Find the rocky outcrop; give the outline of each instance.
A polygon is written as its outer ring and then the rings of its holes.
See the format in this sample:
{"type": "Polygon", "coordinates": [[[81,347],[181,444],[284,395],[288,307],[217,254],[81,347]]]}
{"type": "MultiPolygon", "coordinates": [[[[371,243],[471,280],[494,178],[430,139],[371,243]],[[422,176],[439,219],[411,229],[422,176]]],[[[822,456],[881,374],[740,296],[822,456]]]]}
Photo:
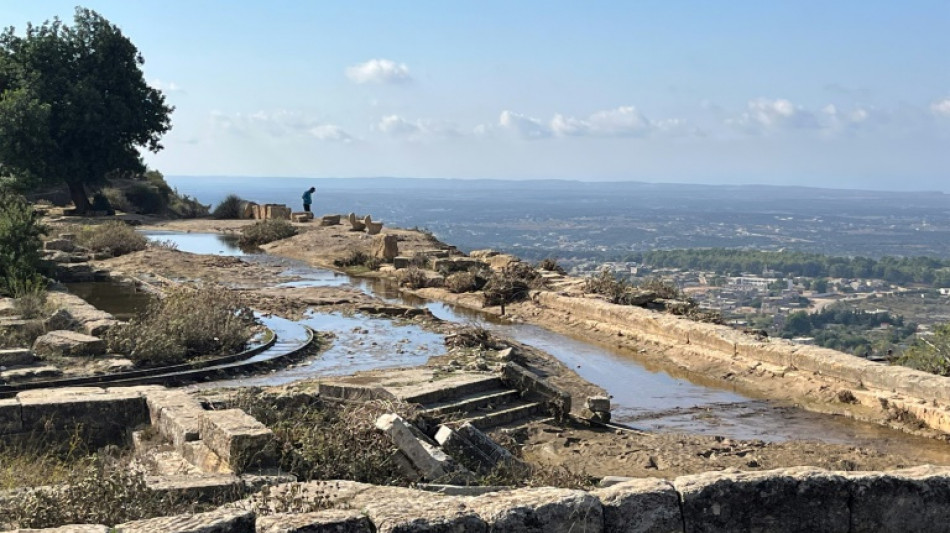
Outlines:
{"type": "Polygon", "coordinates": [[[66,330],[57,330],[44,334],[36,339],[32,348],[33,352],[40,358],[59,357],[71,357],[94,356],[106,354],[106,344],[104,340],[88,335],[66,330]]]}

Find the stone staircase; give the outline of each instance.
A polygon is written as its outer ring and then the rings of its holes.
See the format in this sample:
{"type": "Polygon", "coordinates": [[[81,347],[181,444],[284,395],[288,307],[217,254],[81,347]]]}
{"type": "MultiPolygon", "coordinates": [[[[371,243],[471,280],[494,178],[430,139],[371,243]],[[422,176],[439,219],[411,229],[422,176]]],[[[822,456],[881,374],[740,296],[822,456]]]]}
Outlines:
{"type": "Polygon", "coordinates": [[[421,405],[425,417],[433,421],[431,428],[441,424],[456,426],[469,423],[481,430],[524,423],[546,417],[543,404],[524,399],[520,391],[505,385],[498,376],[487,375],[472,380],[410,394],[400,397],[404,401],[421,405]]]}

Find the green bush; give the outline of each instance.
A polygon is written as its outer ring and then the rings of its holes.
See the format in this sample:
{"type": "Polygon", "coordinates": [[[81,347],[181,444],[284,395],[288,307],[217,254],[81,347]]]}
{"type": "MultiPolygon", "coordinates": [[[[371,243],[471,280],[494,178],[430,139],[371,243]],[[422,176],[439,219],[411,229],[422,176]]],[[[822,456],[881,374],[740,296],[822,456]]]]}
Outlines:
{"type": "Polygon", "coordinates": [[[445,280],[444,286],[449,292],[456,293],[464,293],[478,290],[479,286],[478,279],[476,275],[470,272],[458,272],[448,276],[445,280]]]}
{"type": "Polygon", "coordinates": [[[242,213],[244,205],[248,202],[234,194],[230,194],[216,206],[212,213],[212,217],[216,219],[238,219],[242,218],[242,213]]]}
{"type": "Polygon", "coordinates": [[[920,337],[907,349],[897,361],[897,364],[919,370],[944,376],[950,376],[950,324],[942,324],[934,328],[932,335],[920,337]]]}
{"type": "Polygon", "coordinates": [[[117,188],[110,187],[102,190],[101,193],[108,201],[111,206],[116,210],[128,213],[136,213],[137,209],[128,199],[123,191],[117,188]]]}
{"type": "Polygon", "coordinates": [[[39,217],[28,202],[22,196],[0,189],[0,294],[13,295],[31,291],[33,287],[42,284],[42,278],[39,272],[40,264],[41,235],[45,232],[45,227],[39,222],[39,217]]]}
{"type": "Polygon", "coordinates": [[[333,262],[334,266],[341,268],[364,268],[370,270],[377,270],[382,262],[380,259],[362,250],[351,250],[349,254],[342,258],[335,259],[333,262]]]}
{"type": "Polygon", "coordinates": [[[13,303],[16,312],[22,319],[33,319],[42,317],[46,311],[47,295],[45,283],[20,291],[16,296],[13,303]]]}
{"type": "Polygon", "coordinates": [[[195,289],[184,287],[171,288],[164,298],[157,300],[140,316],[135,318],[127,324],[113,328],[107,336],[107,342],[113,351],[129,356],[136,365],[143,366],[155,366],[176,364],[201,356],[235,353],[244,348],[253,334],[253,328],[256,322],[252,312],[244,303],[238,293],[219,286],[208,286],[195,289]]]}
{"type": "Polygon", "coordinates": [[[240,247],[253,247],[279,240],[291,237],[297,234],[297,230],[289,221],[283,220],[264,220],[243,228],[238,243],[240,247]]]}
{"type": "Polygon", "coordinates": [[[142,183],[135,183],[126,191],[125,195],[129,202],[134,205],[139,213],[144,214],[161,214],[165,212],[168,206],[168,196],[163,194],[163,190],[154,185],[142,183]]]}
{"type": "Polygon", "coordinates": [[[408,268],[398,271],[396,276],[398,284],[403,287],[407,287],[411,289],[417,289],[427,287],[428,278],[424,270],[411,265],[408,268]]]}
{"type": "Polygon", "coordinates": [[[560,274],[565,275],[566,271],[559,265],[556,259],[552,258],[545,258],[540,261],[537,266],[537,269],[551,272],[555,272],[560,274]]]}
{"type": "Polygon", "coordinates": [[[103,224],[83,227],[78,235],[79,244],[95,252],[107,252],[117,256],[146,249],[148,242],[147,238],[134,230],[131,226],[121,221],[110,221],[103,224]]]}

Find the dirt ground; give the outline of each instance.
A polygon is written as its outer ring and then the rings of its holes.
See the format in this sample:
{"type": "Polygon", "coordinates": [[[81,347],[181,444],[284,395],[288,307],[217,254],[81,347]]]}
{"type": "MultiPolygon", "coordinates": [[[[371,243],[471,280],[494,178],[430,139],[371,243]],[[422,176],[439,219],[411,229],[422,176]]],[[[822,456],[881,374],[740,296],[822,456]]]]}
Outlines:
{"type": "MultiPolygon", "coordinates": [[[[919,453],[902,450],[889,453],[841,445],[799,441],[776,443],[724,439],[711,436],[630,431],[584,426],[560,427],[534,425],[498,436],[520,446],[526,459],[552,467],[565,467],[594,476],[616,475],[672,478],[679,475],[729,468],[759,470],[806,465],[842,470],[882,470],[928,463],[950,464],[950,457],[938,449],[919,453]]],[[[366,304],[381,303],[352,286],[324,287],[275,287],[294,278],[283,274],[287,267],[278,262],[253,262],[231,257],[201,256],[171,250],[153,249],[99,262],[96,267],[124,273],[155,282],[221,282],[244,291],[258,310],[298,319],[308,309],[351,312],[366,304]]],[[[376,238],[347,230],[347,226],[320,227],[302,224],[300,235],[264,247],[270,254],[301,260],[315,266],[330,267],[335,259],[344,256],[354,249],[371,250],[376,238]]],[[[574,336],[583,331],[585,340],[621,347],[645,361],[669,360],[669,348],[634,342],[583,318],[546,313],[528,303],[510,307],[514,317],[574,336]]],[[[549,355],[526,346],[532,364],[579,399],[600,391],[549,355]]],[[[189,220],[151,223],[142,228],[200,232],[235,232],[248,221],[189,220]]],[[[383,232],[397,235],[401,254],[446,247],[430,236],[417,232],[385,228],[383,232]]],[[[763,398],[774,392],[780,399],[789,382],[782,380],[768,386],[768,376],[750,374],[733,379],[767,382],[758,389],[763,398]]],[[[698,359],[685,373],[692,379],[705,372],[718,382],[728,370],[698,359]]],[[[451,297],[444,291],[426,290],[423,296],[448,299],[473,307],[480,307],[474,296],[451,297]]],[[[555,282],[555,291],[578,292],[578,280],[564,279],[555,282]]],[[[834,394],[803,378],[800,387],[813,387],[806,394],[834,394]]],[[[449,332],[454,326],[430,321],[431,327],[449,332]]]]}

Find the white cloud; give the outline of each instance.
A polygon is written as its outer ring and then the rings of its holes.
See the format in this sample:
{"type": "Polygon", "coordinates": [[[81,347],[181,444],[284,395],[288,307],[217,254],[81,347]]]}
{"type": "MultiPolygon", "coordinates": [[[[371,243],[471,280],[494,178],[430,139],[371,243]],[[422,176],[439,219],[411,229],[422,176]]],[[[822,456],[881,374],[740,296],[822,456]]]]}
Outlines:
{"type": "Polygon", "coordinates": [[[568,136],[625,137],[646,135],[656,126],[632,106],[623,106],[615,109],[596,112],[585,119],[579,119],[558,114],[551,120],[551,128],[557,135],[568,136]]]}
{"type": "Polygon", "coordinates": [[[757,98],[748,102],[746,111],[737,118],[727,120],[727,123],[750,132],[783,129],[800,129],[819,128],[820,124],[815,114],[782,98],[777,99],[757,98]]]}
{"type": "Polygon", "coordinates": [[[166,92],[179,92],[183,90],[177,83],[173,82],[165,82],[157,78],[152,80],[150,84],[153,87],[161,91],[166,92]]]}
{"type": "Polygon", "coordinates": [[[212,121],[215,126],[241,135],[251,135],[277,138],[310,137],[322,141],[350,142],[354,138],[340,127],[308,116],[302,113],[284,110],[266,111],[261,110],[250,114],[239,113],[227,114],[215,110],[211,115],[212,121]]]}
{"type": "Polygon", "coordinates": [[[346,76],[352,81],[358,84],[373,83],[396,83],[407,82],[411,80],[408,66],[404,63],[397,64],[393,61],[386,59],[373,59],[366,62],[348,67],[345,71],[346,76]]]}
{"type": "Polygon", "coordinates": [[[382,118],[375,128],[379,131],[392,136],[408,136],[419,133],[421,129],[419,125],[410,122],[397,115],[390,115],[382,118]]]}
{"type": "Polygon", "coordinates": [[[521,136],[528,139],[540,139],[547,138],[552,136],[552,131],[550,127],[539,120],[522,114],[504,110],[499,117],[499,125],[503,128],[515,132],[521,136]]]}
{"type": "Polygon", "coordinates": [[[411,121],[394,114],[382,117],[378,123],[373,125],[373,129],[381,132],[392,137],[414,140],[419,140],[435,138],[451,138],[463,136],[454,124],[445,122],[422,119],[411,121]]]}
{"type": "Polygon", "coordinates": [[[930,107],[932,113],[939,116],[950,117],[950,97],[949,97],[933,102],[930,107]]]}

